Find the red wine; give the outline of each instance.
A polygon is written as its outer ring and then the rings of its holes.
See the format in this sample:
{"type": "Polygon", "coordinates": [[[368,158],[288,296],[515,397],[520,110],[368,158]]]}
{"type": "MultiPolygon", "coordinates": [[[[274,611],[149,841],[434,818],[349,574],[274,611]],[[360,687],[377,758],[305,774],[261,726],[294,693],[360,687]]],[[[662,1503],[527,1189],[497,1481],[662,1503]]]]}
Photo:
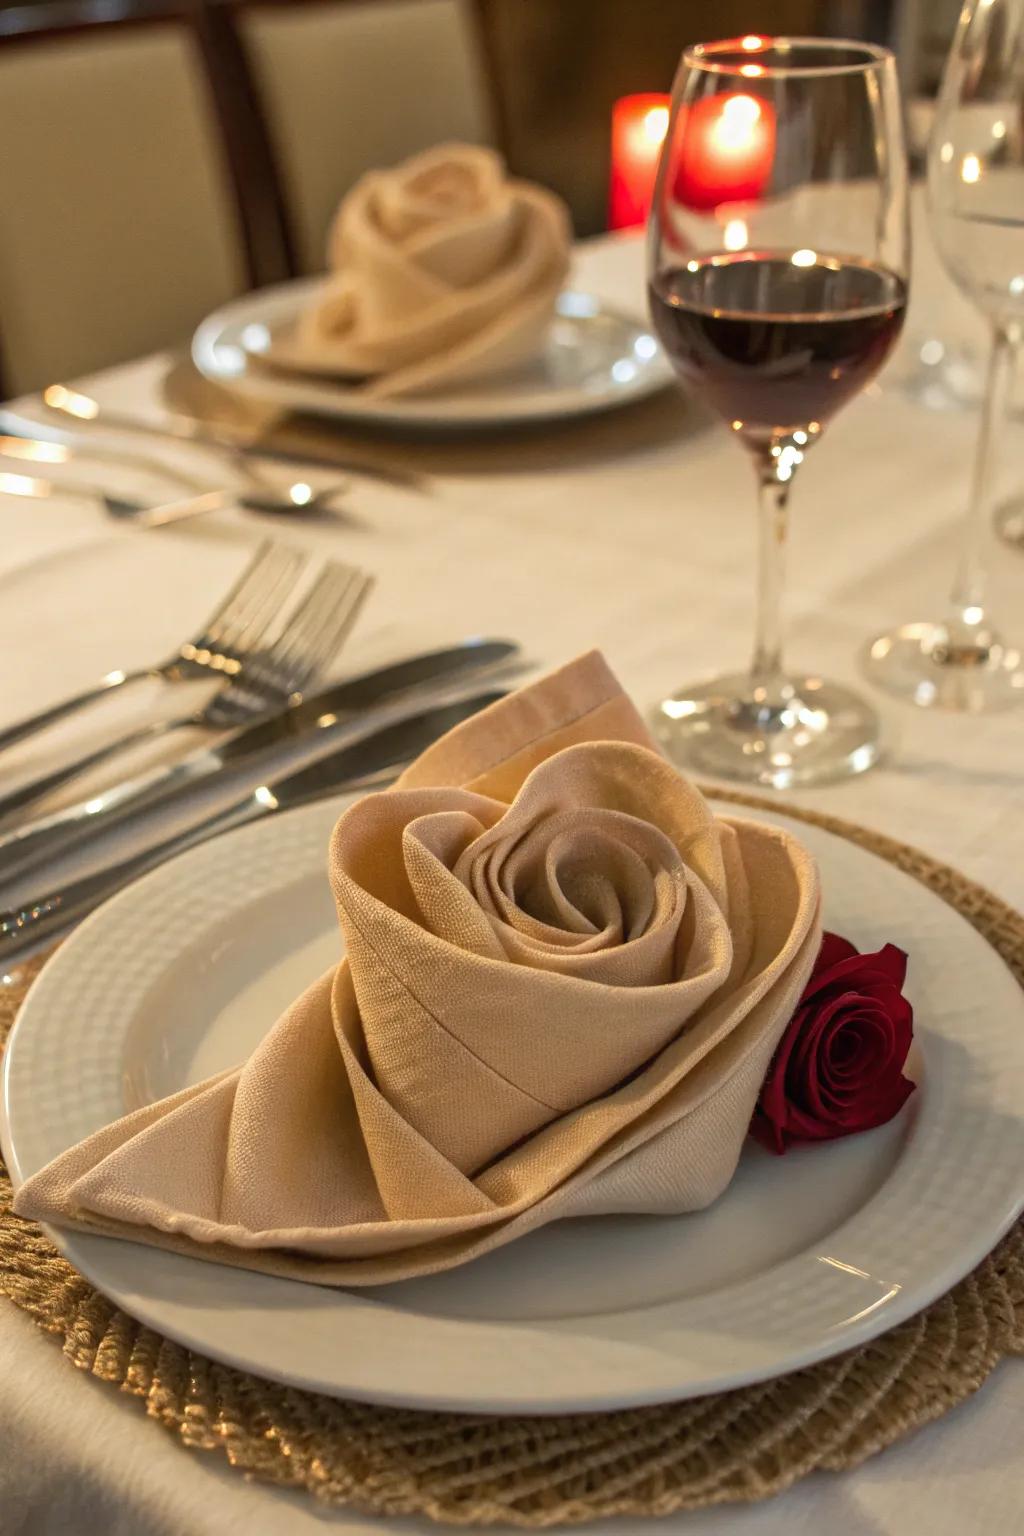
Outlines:
{"type": "Polygon", "coordinates": [[[823,423],[868,382],[885,360],[902,327],[906,298],[904,282],[882,267],[801,251],[792,256],[750,251],[695,259],[679,270],[657,276],[649,291],[653,323],[677,372],[737,428],[754,437],[823,423]]]}

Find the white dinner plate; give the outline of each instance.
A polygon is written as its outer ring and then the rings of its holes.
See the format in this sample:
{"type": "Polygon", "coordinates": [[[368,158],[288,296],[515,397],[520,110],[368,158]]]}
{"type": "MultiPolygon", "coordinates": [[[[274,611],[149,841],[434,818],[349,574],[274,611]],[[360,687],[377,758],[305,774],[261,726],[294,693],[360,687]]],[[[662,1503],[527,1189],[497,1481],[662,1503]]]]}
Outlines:
{"type": "Polygon", "coordinates": [[[370,399],[358,387],[308,369],[297,350],[293,332],[297,316],[325,280],[321,277],[295,281],[246,295],[221,308],[201,323],[192,341],[192,359],[202,375],[245,397],[283,409],[385,426],[436,430],[495,427],[588,415],[645,397],[669,384],[674,375],[655,338],[643,323],[617,312],[590,294],[567,289],[559,298],[544,350],[535,362],[514,371],[455,390],[393,399],[370,399]]]}
{"type": "MultiPolygon", "coordinates": [[[[803,837],[822,864],[827,924],[867,950],[893,940],[908,949],[917,1038],[911,1067],[920,1087],[896,1122],[839,1142],[798,1147],[780,1159],[749,1143],[731,1187],[708,1212],[679,1217],[604,1217],[557,1222],[453,1272],[370,1290],[329,1289],[211,1264],[139,1244],[73,1233],[52,1234],[72,1262],[103,1292],[143,1323],[218,1360],[325,1393],[411,1406],[486,1411],[552,1412],[609,1408],[681,1398],[761,1379],[834,1354],[893,1326],[946,1290],[987,1253],[1021,1210],[1024,1190],[1024,998],[1006,967],[976,931],[926,888],[869,853],[824,831],[765,814],[803,837]]],[[[296,994],[338,956],[340,943],[324,869],[327,834],[344,801],[339,799],[220,838],[165,865],[100,909],[72,935],[43,971],[23,1007],[6,1054],[2,1144],[15,1185],[66,1148],[125,1112],[241,1061],[296,994]]]]}

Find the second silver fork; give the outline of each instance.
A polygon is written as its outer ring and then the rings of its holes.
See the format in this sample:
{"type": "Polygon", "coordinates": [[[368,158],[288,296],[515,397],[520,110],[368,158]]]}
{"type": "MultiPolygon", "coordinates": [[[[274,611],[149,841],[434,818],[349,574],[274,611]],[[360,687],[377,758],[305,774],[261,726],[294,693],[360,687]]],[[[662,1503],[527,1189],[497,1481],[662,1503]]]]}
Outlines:
{"type": "Polygon", "coordinates": [[[306,563],[306,554],[290,546],[267,540],[259,546],[239,577],[196,635],[181,644],[163,662],[129,671],[113,671],[97,684],[0,730],[1,751],[84,709],[101,698],[144,680],[175,684],[218,673],[230,675],[239,670],[243,659],[263,638],[284,601],[288,598],[306,563]]]}
{"type": "Polygon", "coordinates": [[[22,785],[0,799],[0,820],[124,750],[187,728],[216,731],[228,729],[283,708],[298,698],[323,676],[324,670],[340,651],[372,586],[372,578],[354,567],[338,562],[328,562],[306,595],[302,597],[273,641],[235,658],[226,686],[196,711],[170,720],[156,721],[117,738],[22,785]]]}

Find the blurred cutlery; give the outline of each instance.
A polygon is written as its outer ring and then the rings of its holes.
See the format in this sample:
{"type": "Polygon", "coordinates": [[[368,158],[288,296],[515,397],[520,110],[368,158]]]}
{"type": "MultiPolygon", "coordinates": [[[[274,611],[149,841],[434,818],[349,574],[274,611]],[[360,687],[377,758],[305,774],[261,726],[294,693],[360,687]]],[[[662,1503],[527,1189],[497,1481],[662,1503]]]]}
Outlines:
{"type": "MultiPolygon", "coordinates": [[[[137,469],[177,482],[187,489],[204,494],[209,491],[209,478],[193,474],[177,462],[97,439],[95,434],[63,426],[50,426],[0,406],[0,447],[0,454],[39,463],[66,463],[77,457],[137,469]]],[[[283,490],[269,480],[264,465],[236,449],[230,456],[233,471],[245,479],[251,490],[252,509],[259,511],[291,510],[308,507],[313,491],[304,480],[300,480],[283,490]],[[274,506],[261,505],[269,497],[274,506]]],[[[336,479],[321,492],[321,497],[332,496],[350,488],[351,481],[336,479]]]]}
{"type": "Polygon", "coordinates": [[[139,469],[148,474],[175,481],[187,490],[202,494],[209,489],[208,479],[203,479],[184,468],[147,453],[98,442],[81,443],[71,431],[30,421],[7,409],[0,409],[0,455],[37,464],[68,464],[80,456],[95,462],[139,469]]]}
{"type": "Polygon", "coordinates": [[[116,863],[0,914],[0,958],[7,962],[21,951],[57,936],[119,890],[150,869],[203,840],[261,817],[328,797],[344,789],[380,785],[452,727],[503,696],[501,690],[494,690],[443,704],[386,725],[304,769],[260,786],[227,808],[214,812],[189,828],[116,863]]]}
{"type": "Polygon", "coordinates": [[[273,442],[262,436],[223,424],[213,425],[185,415],[169,415],[158,425],[106,407],[93,397],[59,383],[43,389],[41,400],[46,410],[56,417],[113,431],[145,436],[154,440],[177,439],[235,455],[251,455],[273,461],[348,472],[414,489],[425,489],[425,477],[415,471],[331,455],[299,447],[291,448],[273,442]]]}
{"type": "MultiPolygon", "coordinates": [[[[282,493],[256,489],[244,492],[229,488],[210,490],[172,501],[155,504],[111,493],[96,485],[71,479],[50,480],[18,473],[0,472],[0,493],[37,500],[48,500],[61,497],[98,503],[113,518],[146,527],[163,526],[229,507],[270,515],[317,513],[328,509],[334,496],[350,488],[350,481],[341,481],[316,491],[306,482],[297,482],[282,493]]],[[[22,444],[22,439],[0,438],[0,455],[11,457],[13,452],[4,443],[22,444]]],[[[14,457],[25,458],[24,453],[13,453],[14,457]]]]}
{"type": "Polygon", "coordinates": [[[231,589],[197,634],[180,645],[176,652],[155,667],[111,672],[95,686],[0,730],[0,751],[74,713],[116,689],[148,679],[172,684],[214,674],[231,675],[239,670],[243,659],[262,639],[309,559],[297,549],[267,540],[262,542],[231,589]]]}
{"type": "Polygon", "coordinates": [[[0,819],[127,748],[168,735],[179,729],[226,730],[273,713],[300,699],[306,688],[320,677],[339,652],[372,585],[372,578],[352,566],[328,561],[308,593],[304,595],[276,638],[265,647],[251,647],[226,679],[225,686],[197,711],[173,719],[156,721],[122,735],[23,784],[0,798],[0,819]]]}
{"type": "Polygon", "coordinates": [[[472,639],[452,647],[417,655],[332,685],[267,719],[241,727],[210,747],[203,747],[177,763],[150,769],[89,799],[0,835],[0,861],[6,881],[19,877],[51,857],[117,829],[144,810],[173,808],[221,773],[250,764],[255,766],[288,745],[319,744],[323,750],[362,735],[368,716],[406,704],[410,708],[445,691],[508,672],[519,660],[519,646],[509,641],[472,639]]]}

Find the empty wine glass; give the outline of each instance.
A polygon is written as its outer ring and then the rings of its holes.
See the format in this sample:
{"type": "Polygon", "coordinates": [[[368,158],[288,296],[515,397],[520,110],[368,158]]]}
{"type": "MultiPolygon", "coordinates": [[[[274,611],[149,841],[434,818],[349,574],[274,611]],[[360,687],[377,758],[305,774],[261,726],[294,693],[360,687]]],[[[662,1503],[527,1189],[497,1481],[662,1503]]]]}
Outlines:
{"type": "Polygon", "coordinates": [[[653,321],[677,373],[716,409],[751,457],[759,495],[760,557],[755,645],[751,669],[684,688],[656,710],[655,729],[672,755],[710,772],[781,788],[864,771],[878,756],[878,720],[872,708],[853,691],[815,675],[791,675],[782,664],[780,611],[789,496],[796,471],[838,410],[864,387],[885,361],[902,325],[907,293],[909,241],[906,161],[894,61],[888,50],[852,41],[749,37],[687,48],[679,67],[649,227],[649,292],[653,321]]]}
{"type": "Polygon", "coordinates": [[[929,209],[931,226],[941,258],[957,285],[992,322],[992,345],[960,558],[945,620],[907,624],[871,643],[865,667],[873,682],[917,704],[978,712],[1001,708],[1024,698],[1024,657],[1001,637],[988,609],[982,548],[989,528],[997,442],[1004,427],[1024,314],[1024,0],[967,0],[943,76],[928,160],[929,209]]]}

